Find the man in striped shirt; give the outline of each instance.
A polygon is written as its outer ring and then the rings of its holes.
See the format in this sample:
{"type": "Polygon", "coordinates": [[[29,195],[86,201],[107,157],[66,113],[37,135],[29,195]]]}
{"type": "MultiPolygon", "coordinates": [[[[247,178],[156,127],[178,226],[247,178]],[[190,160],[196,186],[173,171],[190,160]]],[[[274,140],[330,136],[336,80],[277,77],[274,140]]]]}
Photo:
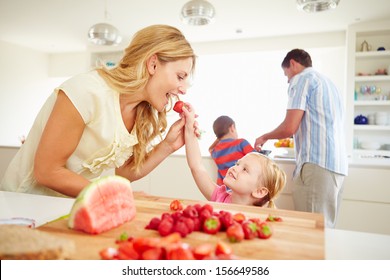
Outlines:
{"type": "Polygon", "coordinates": [[[342,195],[344,178],[348,172],[348,164],[345,146],[344,125],[344,106],[340,95],[335,85],[329,79],[312,68],[311,56],[306,51],[299,49],[294,49],[287,54],[281,65],[289,83],[287,112],[284,121],[275,129],[257,138],[255,142],[255,148],[259,150],[267,140],[284,138],[294,136],[296,159],[296,166],[293,176],[294,185],[292,189],[295,210],[301,211],[323,213],[327,227],[334,228],[335,226],[342,195]]]}
{"type": "Polygon", "coordinates": [[[208,149],[218,168],[217,181],[218,186],[223,184],[223,180],[226,174],[227,170],[237,162],[237,160],[241,158],[248,153],[255,151],[251,144],[247,140],[242,138],[238,138],[238,134],[234,122],[230,117],[226,116],[220,116],[214,121],[213,125],[213,129],[215,134],[217,138],[214,142],[208,149]]]}

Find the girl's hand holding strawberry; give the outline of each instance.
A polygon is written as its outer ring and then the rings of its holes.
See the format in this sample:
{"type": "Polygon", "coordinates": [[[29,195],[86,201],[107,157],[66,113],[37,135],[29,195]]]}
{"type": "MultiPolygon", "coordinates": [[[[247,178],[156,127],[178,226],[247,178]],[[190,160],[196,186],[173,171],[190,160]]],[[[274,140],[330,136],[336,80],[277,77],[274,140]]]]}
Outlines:
{"type": "Polygon", "coordinates": [[[197,116],[193,107],[190,103],[185,103],[183,107],[182,105],[182,111],[181,116],[184,116],[185,120],[186,120],[185,129],[187,131],[195,133],[196,137],[198,137],[198,139],[201,135],[199,128],[198,123],[195,119],[197,116]]]}

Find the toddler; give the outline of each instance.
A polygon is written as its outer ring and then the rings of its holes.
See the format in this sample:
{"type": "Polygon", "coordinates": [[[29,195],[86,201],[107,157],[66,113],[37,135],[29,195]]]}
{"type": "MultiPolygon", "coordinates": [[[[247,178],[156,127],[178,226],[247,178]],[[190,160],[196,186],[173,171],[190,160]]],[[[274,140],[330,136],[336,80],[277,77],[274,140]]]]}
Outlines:
{"type": "Polygon", "coordinates": [[[183,108],[183,115],[186,119],[185,132],[185,141],[187,161],[195,181],[200,191],[208,200],[218,202],[250,205],[274,208],[275,206],[274,200],[284,187],[286,183],[286,176],[284,171],[279,168],[279,166],[268,157],[256,152],[249,153],[237,161],[235,165],[229,168],[221,186],[217,184],[213,181],[202,163],[202,159],[196,133],[197,127],[194,109],[190,104],[186,104],[187,106],[183,108]],[[227,187],[231,189],[227,192],[227,187]]]}

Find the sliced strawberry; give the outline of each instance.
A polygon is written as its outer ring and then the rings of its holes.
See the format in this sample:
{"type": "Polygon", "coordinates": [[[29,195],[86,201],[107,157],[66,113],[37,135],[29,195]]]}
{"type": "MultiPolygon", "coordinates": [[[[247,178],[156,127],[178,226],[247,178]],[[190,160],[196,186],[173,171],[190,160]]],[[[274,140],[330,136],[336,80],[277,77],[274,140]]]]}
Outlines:
{"type": "Polygon", "coordinates": [[[184,210],[183,209],[183,203],[182,205],[181,201],[177,200],[173,200],[170,204],[170,209],[174,211],[184,210]]]}
{"type": "Polygon", "coordinates": [[[118,252],[118,258],[122,260],[136,260],[140,258],[140,256],[138,252],[134,249],[133,244],[132,242],[121,242],[123,243],[119,243],[118,252]]]}
{"type": "Polygon", "coordinates": [[[133,247],[140,255],[145,251],[154,248],[158,247],[160,243],[160,239],[159,238],[145,237],[137,237],[133,239],[133,247]]]}
{"type": "Polygon", "coordinates": [[[271,215],[270,213],[269,215],[266,220],[266,221],[273,222],[279,222],[283,221],[281,217],[271,215]]]}
{"type": "Polygon", "coordinates": [[[115,248],[109,247],[100,251],[99,254],[101,258],[101,259],[106,260],[112,260],[117,258],[118,254],[118,250],[115,248]]]}
{"type": "Polygon", "coordinates": [[[180,243],[182,239],[180,234],[176,232],[174,232],[162,238],[161,239],[161,246],[166,246],[168,244],[180,243]]]}
{"type": "Polygon", "coordinates": [[[222,241],[218,241],[216,245],[215,251],[215,255],[231,255],[233,252],[232,248],[226,243],[222,241]]]}
{"type": "Polygon", "coordinates": [[[143,252],[141,256],[143,260],[162,260],[163,258],[163,249],[161,248],[152,248],[143,252]]]}
{"type": "Polygon", "coordinates": [[[180,246],[176,248],[171,248],[167,253],[167,259],[170,260],[195,260],[194,256],[192,252],[189,248],[185,248],[181,246],[180,246]]]}
{"type": "Polygon", "coordinates": [[[246,218],[244,214],[242,213],[235,213],[233,216],[234,221],[239,222],[237,223],[241,223],[246,220],[246,218]]]}
{"type": "Polygon", "coordinates": [[[195,259],[200,260],[202,260],[211,256],[214,250],[213,246],[209,243],[205,243],[203,244],[197,245],[192,251],[195,258],[195,259]]]}

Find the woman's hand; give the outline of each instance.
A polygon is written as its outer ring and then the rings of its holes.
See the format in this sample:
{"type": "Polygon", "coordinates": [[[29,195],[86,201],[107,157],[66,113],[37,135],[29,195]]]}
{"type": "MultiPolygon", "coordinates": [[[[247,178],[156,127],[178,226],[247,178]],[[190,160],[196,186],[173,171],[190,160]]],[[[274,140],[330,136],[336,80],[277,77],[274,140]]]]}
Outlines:
{"type": "Polygon", "coordinates": [[[171,147],[172,151],[173,152],[181,148],[184,144],[184,132],[185,120],[186,119],[182,118],[173,123],[169,130],[163,142],[166,144],[170,147],[171,147]]]}

